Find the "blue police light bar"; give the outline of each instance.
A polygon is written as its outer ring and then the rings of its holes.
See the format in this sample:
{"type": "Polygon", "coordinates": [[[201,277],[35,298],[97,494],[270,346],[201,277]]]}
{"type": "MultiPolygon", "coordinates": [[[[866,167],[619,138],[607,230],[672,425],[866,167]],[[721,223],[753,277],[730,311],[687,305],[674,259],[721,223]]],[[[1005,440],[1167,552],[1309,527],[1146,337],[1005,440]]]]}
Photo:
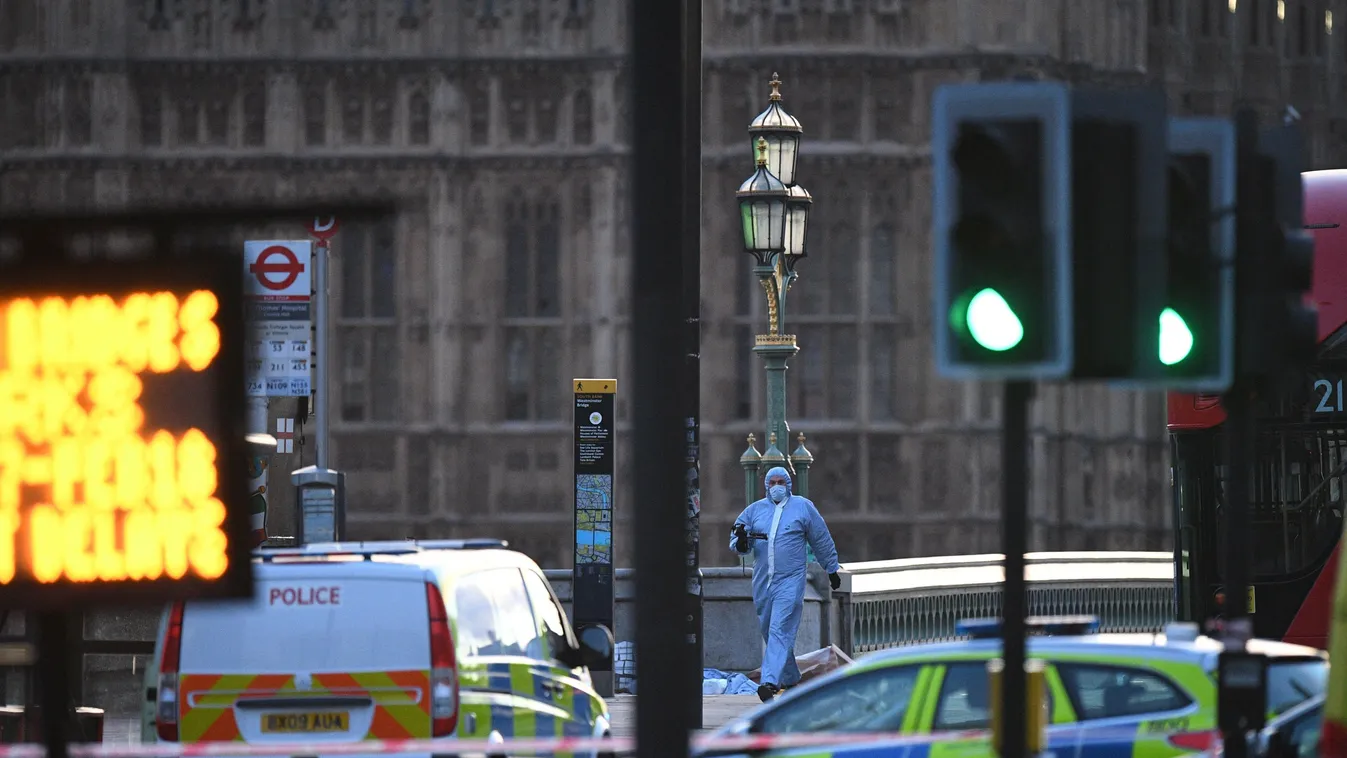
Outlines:
{"type": "Polygon", "coordinates": [[[253,551],[253,555],[267,561],[278,557],[289,558],[346,556],[403,555],[417,553],[428,550],[451,550],[502,549],[507,547],[507,541],[493,538],[471,538],[467,539],[367,541],[314,543],[302,546],[275,548],[258,548],[253,551]]]}
{"type": "Polygon", "coordinates": [[[445,549],[454,550],[493,549],[504,549],[508,547],[508,542],[502,539],[490,538],[470,538],[466,539],[416,540],[413,544],[422,549],[427,550],[445,549]]]}
{"type": "Polygon", "coordinates": [[[974,639],[980,639],[999,638],[1002,633],[1003,624],[1000,618],[986,618],[984,619],[966,619],[956,622],[955,629],[956,635],[970,637],[974,639]]]}
{"type": "Polygon", "coordinates": [[[368,558],[374,555],[393,555],[417,553],[422,550],[409,541],[372,541],[370,542],[335,542],[317,543],[291,547],[269,548],[265,547],[254,549],[253,554],[255,558],[260,558],[265,562],[278,558],[315,558],[349,556],[360,556],[368,558]]]}
{"type": "MultiPolygon", "coordinates": [[[[1072,616],[1029,617],[1025,622],[1028,633],[1043,636],[1073,636],[1099,633],[1099,621],[1097,617],[1088,615],[1072,616]]],[[[956,635],[967,636],[973,639],[988,639],[1001,638],[1003,631],[1003,621],[999,618],[982,618],[978,619],[964,619],[957,622],[955,628],[956,635]]]]}

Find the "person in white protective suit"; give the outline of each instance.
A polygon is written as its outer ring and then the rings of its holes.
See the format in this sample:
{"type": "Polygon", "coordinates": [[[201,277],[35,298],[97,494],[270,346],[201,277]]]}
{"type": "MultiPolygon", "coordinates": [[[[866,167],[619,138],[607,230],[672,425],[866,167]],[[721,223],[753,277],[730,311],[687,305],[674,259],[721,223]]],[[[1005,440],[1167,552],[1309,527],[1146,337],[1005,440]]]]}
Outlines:
{"type": "Polygon", "coordinates": [[[840,587],[838,555],[827,525],[812,501],[791,493],[792,480],[784,467],[774,467],[767,472],[764,481],[768,496],[748,506],[735,521],[729,546],[740,553],[754,552],[753,600],[765,646],[758,695],[765,703],[785,688],[797,684],[801,677],[794,655],[795,641],[803,610],[803,600],[806,583],[807,544],[827,572],[833,589],[840,587]]]}

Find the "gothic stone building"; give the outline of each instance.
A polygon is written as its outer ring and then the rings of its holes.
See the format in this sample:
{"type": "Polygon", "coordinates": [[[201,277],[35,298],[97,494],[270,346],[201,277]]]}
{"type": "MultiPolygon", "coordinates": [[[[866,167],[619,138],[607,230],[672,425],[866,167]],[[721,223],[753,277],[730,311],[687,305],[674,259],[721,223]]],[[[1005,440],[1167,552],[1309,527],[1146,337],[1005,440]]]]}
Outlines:
{"type": "MultiPolygon", "coordinates": [[[[548,566],[569,566],[571,521],[569,381],[574,376],[629,376],[629,93],[626,75],[628,3],[617,0],[0,0],[0,200],[7,211],[234,199],[282,201],[375,188],[395,192],[407,205],[395,224],[345,227],[334,242],[333,463],[348,472],[354,532],[371,537],[489,535],[507,537],[548,566]]],[[[766,102],[770,74],[781,73],[788,108],[807,128],[799,176],[817,199],[812,252],[792,293],[792,323],[803,349],[789,373],[789,417],[817,457],[812,488],[847,561],[998,548],[997,396],[994,388],[940,380],[932,370],[928,297],[930,201],[928,126],[932,90],[943,83],[1028,74],[1110,84],[1162,81],[1175,113],[1227,113],[1238,96],[1273,118],[1293,103],[1311,132],[1315,167],[1347,164],[1347,36],[1331,22],[1347,23],[1347,0],[706,0],[702,478],[706,564],[732,561],[721,536],[743,504],[738,454],[765,417],[762,367],[748,349],[766,321],[764,304],[739,246],[733,190],[751,171],[745,127],[766,102]]],[[[1032,542],[1038,549],[1166,548],[1169,544],[1164,401],[1161,395],[1044,386],[1033,408],[1032,542]]],[[[621,523],[643,502],[620,453],[619,562],[630,565],[621,523]]],[[[290,516],[283,476],[273,477],[273,532],[290,516]]],[[[239,229],[238,238],[305,237],[302,228],[239,229]]],[[[310,443],[272,462],[280,473],[310,462],[310,443]]],[[[294,414],[293,405],[275,400],[272,415],[294,414]]]]}

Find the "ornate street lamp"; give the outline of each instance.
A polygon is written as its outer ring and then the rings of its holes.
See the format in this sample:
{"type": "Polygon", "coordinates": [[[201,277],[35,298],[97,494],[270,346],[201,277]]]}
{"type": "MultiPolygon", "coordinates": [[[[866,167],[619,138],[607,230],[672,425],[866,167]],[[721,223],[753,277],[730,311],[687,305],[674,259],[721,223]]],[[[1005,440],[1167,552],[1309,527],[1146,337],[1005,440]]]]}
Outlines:
{"type": "Polygon", "coordinates": [[[802,135],[802,126],[798,120],[786,112],[781,103],[780,78],[775,72],[770,83],[772,88],[768,107],[753,120],[749,128],[754,155],[758,153],[760,139],[765,139],[767,144],[767,168],[786,186],[794,185],[798,150],[802,135]]]}
{"type": "Polygon", "coordinates": [[[767,168],[768,148],[765,139],[759,138],[757,169],[753,175],[743,182],[736,193],[740,206],[745,251],[754,256],[760,266],[771,265],[773,256],[786,250],[787,201],[791,198],[791,191],[767,168]]]}
{"type": "Polygon", "coordinates": [[[798,276],[796,266],[807,254],[806,238],[813,199],[809,192],[795,183],[796,162],[803,130],[798,120],[781,107],[780,78],[773,73],[769,106],[749,126],[757,169],[737,190],[745,249],[756,261],[753,271],[767,295],[769,323],[768,334],[756,335],[753,351],[762,357],[767,375],[767,447],[765,453],[758,453],[751,434],[748,448],[739,461],[745,472],[746,494],[750,503],[758,498],[762,472],[774,465],[782,465],[794,474],[797,494],[808,495],[808,469],[813,460],[800,434],[798,448],[787,457],[790,430],[786,418],[786,395],[785,374],[788,360],[799,351],[795,335],[783,333],[786,294],[798,276]]]}

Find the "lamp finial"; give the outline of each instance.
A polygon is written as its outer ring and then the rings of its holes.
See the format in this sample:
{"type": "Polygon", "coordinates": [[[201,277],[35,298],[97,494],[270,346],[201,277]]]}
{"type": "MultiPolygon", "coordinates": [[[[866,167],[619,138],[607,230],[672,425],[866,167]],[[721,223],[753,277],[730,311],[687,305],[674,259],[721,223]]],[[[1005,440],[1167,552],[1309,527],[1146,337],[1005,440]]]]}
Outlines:
{"type": "Polygon", "coordinates": [[[767,158],[768,144],[764,137],[760,136],[757,141],[757,150],[758,154],[757,161],[757,166],[764,169],[767,165],[767,158]]]}
{"type": "Polygon", "coordinates": [[[770,101],[777,102],[783,100],[780,92],[781,81],[778,73],[774,72],[771,80],[769,83],[771,87],[770,101]]]}

